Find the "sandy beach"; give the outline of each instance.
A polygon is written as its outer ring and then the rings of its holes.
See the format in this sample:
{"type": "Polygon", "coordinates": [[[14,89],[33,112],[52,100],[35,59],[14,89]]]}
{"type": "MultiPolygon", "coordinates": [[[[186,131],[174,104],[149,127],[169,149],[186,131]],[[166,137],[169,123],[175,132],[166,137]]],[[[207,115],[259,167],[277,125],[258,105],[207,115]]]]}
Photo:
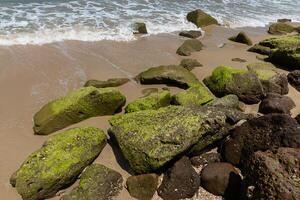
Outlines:
{"type": "MultiPolygon", "coordinates": [[[[154,66],[174,64],[179,64],[183,57],[176,54],[176,50],[186,38],[181,37],[176,33],[155,35],[147,37],[138,37],[135,41],[127,42],[115,42],[111,41],[89,42],[70,41],[41,45],[26,45],[0,46],[0,89],[2,93],[0,103],[0,183],[0,189],[1,199],[8,200],[22,199],[9,182],[9,177],[21,164],[28,155],[38,149],[49,136],[38,136],[33,134],[33,115],[46,103],[80,87],[89,79],[105,80],[109,78],[117,78],[124,77],[133,80],[118,88],[127,97],[127,103],[141,96],[143,89],[154,87],[167,87],[163,85],[139,85],[132,79],[140,72],[154,66]]],[[[194,53],[190,57],[198,60],[203,66],[193,70],[194,74],[201,80],[210,74],[214,68],[220,65],[227,65],[236,68],[245,68],[247,64],[259,61],[256,54],[247,51],[249,46],[229,41],[226,39],[238,33],[242,29],[232,29],[219,26],[210,26],[205,29],[205,36],[199,40],[206,46],[202,51],[194,53]],[[244,63],[234,62],[231,58],[241,58],[248,61],[244,63]],[[218,47],[224,43],[225,47],[218,47]]],[[[115,152],[109,143],[95,161],[122,173],[124,181],[129,176],[131,172],[117,150],[115,152]]],[[[109,127],[108,120],[110,116],[92,118],[71,126],[71,127],[92,126],[100,128],[106,131],[109,127]]],[[[255,43],[271,36],[266,34],[266,28],[243,28],[255,43]]],[[[290,86],[289,96],[296,102],[296,108],[292,110],[293,117],[300,113],[300,93],[290,86]]],[[[125,188],[119,196],[120,200],[132,199],[125,188]]],[[[246,112],[257,112],[258,105],[247,106],[246,112]]],[[[174,94],[181,89],[169,87],[174,94]]],[[[278,69],[286,74],[285,70],[278,69]]],[[[59,199],[58,196],[52,199],[59,199]]]]}

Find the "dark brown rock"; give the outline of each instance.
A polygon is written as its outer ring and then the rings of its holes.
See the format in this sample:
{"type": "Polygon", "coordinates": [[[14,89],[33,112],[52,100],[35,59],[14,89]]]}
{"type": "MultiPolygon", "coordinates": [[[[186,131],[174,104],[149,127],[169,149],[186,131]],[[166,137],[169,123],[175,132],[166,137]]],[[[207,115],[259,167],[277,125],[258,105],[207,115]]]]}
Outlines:
{"type": "Polygon", "coordinates": [[[151,200],[157,188],[158,184],[158,175],[154,174],[142,174],[144,175],[133,176],[129,177],[126,182],[127,189],[131,196],[137,198],[135,199],[144,200],[151,200]]]}
{"type": "Polygon", "coordinates": [[[202,32],[200,31],[191,30],[189,31],[183,31],[179,33],[179,35],[184,37],[191,38],[195,39],[201,36],[202,36],[202,32]]]}
{"type": "Polygon", "coordinates": [[[278,19],[277,22],[282,22],[283,23],[288,22],[292,22],[292,20],[291,19],[281,18],[283,19],[278,19]]]}
{"type": "Polygon", "coordinates": [[[268,151],[264,152],[260,151],[255,152],[250,158],[245,167],[246,168],[245,173],[247,186],[254,186],[254,190],[252,195],[252,199],[265,199],[278,200],[276,199],[293,200],[300,199],[300,159],[300,148],[279,148],[276,152],[268,151]]]}
{"type": "Polygon", "coordinates": [[[130,81],[128,78],[112,78],[114,79],[109,79],[105,81],[97,80],[88,80],[84,85],[84,87],[95,86],[93,87],[100,88],[113,87],[117,87],[122,85],[125,84],[130,81]]]}
{"type": "Polygon", "coordinates": [[[288,80],[286,75],[281,73],[280,75],[279,73],[275,75],[274,76],[267,80],[262,80],[261,78],[261,82],[263,86],[264,91],[267,93],[275,93],[283,95],[288,94],[289,90],[288,85],[288,80]]]}
{"type": "Polygon", "coordinates": [[[138,22],[134,24],[134,34],[146,34],[148,33],[147,28],[145,23],[141,22],[138,22]]]}
{"type": "Polygon", "coordinates": [[[295,118],[300,125],[300,114],[298,114],[295,118]]]}
{"type": "Polygon", "coordinates": [[[183,157],[178,161],[169,169],[167,171],[164,175],[164,177],[162,183],[158,189],[158,194],[165,200],[174,200],[188,198],[192,198],[197,191],[198,191],[200,184],[200,178],[196,172],[193,168],[190,161],[187,157],[183,157]]]}
{"type": "Polygon", "coordinates": [[[192,52],[196,52],[202,50],[203,46],[203,45],[199,40],[195,39],[189,39],[185,41],[184,42],[179,48],[178,48],[176,53],[182,56],[190,56],[192,52]]]}
{"type": "Polygon", "coordinates": [[[247,36],[245,32],[241,32],[236,36],[230,37],[229,40],[240,43],[249,45],[250,47],[252,44],[252,43],[251,39],[247,36]]]}
{"type": "Polygon", "coordinates": [[[219,153],[211,152],[206,152],[208,153],[204,153],[200,155],[195,156],[191,158],[190,157],[191,163],[192,165],[196,167],[198,167],[206,165],[211,163],[220,162],[221,160],[221,155],[219,153]]]}
{"type": "Polygon", "coordinates": [[[222,196],[223,196],[227,199],[238,199],[239,197],[241,185],[241,178],[237,170],[231,164],[227,163],[213,163],[209,164],[205,167],[204,168],[201,173],[201,186],[209,192],[215,195],[222,196]]]}
{"type": "Polygon", "coordinates": [[[184,67],[185,68],[190,71],[197,67],[201,67],[203,65],[196,60],[197,59],[192,59],[188,58],[186,59],[182,59],[181,64],[180,62],[180,66],[184,67]]]}
{"type": "Polygon", "coordinates": [[[268,93],[266,97],[266,98],[263,99],[259,106],[259,112],[265,114],[273,113],[277,113],[290,114],[290,110],[294,108],[296,106],[294,102],[291,98],[287,96],[283,96],[275,93],[268,93]]]}
{"type": "Polygon", "coordinates": [[[295,70],[291,72],[290,72],[287,77],[288,77],[288,81],[296,90],[300,92],[300,70],[295,70]]]}

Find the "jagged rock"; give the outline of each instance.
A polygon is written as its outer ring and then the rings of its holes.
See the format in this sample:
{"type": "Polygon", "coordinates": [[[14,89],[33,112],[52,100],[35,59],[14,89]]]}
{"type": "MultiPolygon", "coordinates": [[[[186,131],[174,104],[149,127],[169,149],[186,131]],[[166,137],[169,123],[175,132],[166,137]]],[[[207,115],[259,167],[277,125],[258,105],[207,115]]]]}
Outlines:
{"type": "Polygon", "coordinates": [[[90,200],[111,200],[119,194],[123,187],[122,185],[123,179],[120,173],[117,172],[102,165],[98,164],[93,164],[86,168],[86,169],[82,174],[80,178],[79,186],[75,188],[68,194],[63,196],[60,200],[81,200],[85,199],[90,200]]]}
{"type": "Polygon", "coordinates": [[[285,23],[288,22],[292,22],[292,20],[291,19],[281,18],[283,19],[278,19],[277,22],[285,23]]]}
{"type": "Polygon", "coordinates": [[[240,164],[242,167],[244,163],[255,151],[263,151],[271,149],[276,149],[280,147],[285,147],[300,148],[300,127],[296,120],[285,114],[269,114],[258,118],[254,118],[249,120],[238,127],[236,127],[232,134],[230,139],[224,144],[223,149],[223,158],[227,161],[235,165],[240,164]]]}
{"type": "Polygon", "coordinates": [[[180,92],[173,96],[173,102],[175,105],[190,106],[200,106],[204,105],[213,100],[214,100],[214,96],[213,95],[204,85],[200,84],[198,86],[192,87],[184,91],[180,92]]]}
{"type": "Polygon", "coordinates": [[[182,56],[190,56],[192,52],[196,52],[202,50],[203,46],[203,45],[199,40],[195,39],[189,39],[185,41],[184,42],[179,48],[178,48],[176,53],[182,56]]]}
{"type": "Polygon", "coordinates": [[[233,58],[232,61],[237,62],[243,63],[248,61],[247,60],[239,58],[233,58]]]}
{"type": "Polygon", "coordinates": [[[158,186],[158,175],[154,174],[142,174],[144,175],[133,176],[129,177],[126,182],[127,189],[131,196],[139,200],[151,200],[158,186]]]}
{"type": "Polygon", "coordinates": [[[191,165],[190,161],[187,157],[183,157],[172,166],[164,175],[164,177],[162,183],[158,189],[158,194],[165,200],[176,200],[188,198],[192,198],[197,191],[198,191],[200,184],[200,179],[198,175],[191,165]]]}
{"type": "Polygon", "coordinates": [[[91,86],[89,87],[85,87],[71,93],[66,96],[53,101],[49,103],[44,106],[35,114],[34,119],[34,130],[35,134],[42,135],[46,135],[58,130],[62,129],[68,126],[86,119],[92,117],[98,116],[109,115],[113,114],[119,110],[125,103],[126,99],[117,89],[113,88],[96,88],[91,86]]]}
{"type": "Polygon", "coordinates": [[[93,87],[99,88],[116,87],[126,84],[126,83],[130,81],[129,80],[128,78],[111,78],[113,79],[109,79],[105,81],[97,80],[88,80],[84,85],[84,87],[95,86],[93,87]]]}
{"type": "Polygon", "coordinates": [[[281,35],[293,32],[294,31],[294,27],[288,24],[280,22],[279,22],[272,24],[269,28],[268,33],[275,35],[281,35]]]}
{"type": "Polygon", "coordinates": [[[87,166],[96,158],[105,146],[107,137],[103,131],[96,128],[89,127],[85,128],[77,128],[68,130],[51,137],[46,141],[40,149],[33,153],[25,160],[21,166],[11,178],[10,182],[17,190],[23,199],[33,200],[49,198],[55,195],[60,190],[76,181],[77,177],[82,171],[87,166]]]}
{"type": "Polygon", "coordinates": [[[277,113],[290,114],[290,110],[292,109],[296,106],[294,102],[291,98],[287,96],[283,96],[275,93],[268,93],[265,99],[263,99],[259,106],[259,112],[265,114],[273,113],[277,113]]]}
{"type": "Polygon", "coordinates": [[[206,166],[205,166],[201,172],[201,186],[209,192],[215,195],[219,196],[223,196],[227,199],[239,199],[239,197],[241,186],[241,178],[237,170],[231,164],[227,163],[211,163],[206,166]]]}
{"type": "Polygon", "coordinates": [[[206,147],[213,144],[217,141],[222,139],[228,135],[228,128],[242,119],[250,117],[234,109],[225,109],[218,107],[196,107],[194,108],[178,106],[170,106],[154,110],[148,110],[130,113],[123,115],[114,116],[110,121],[111,126],[109,133],[112,139],[117,142],[125,159],[128,161],[132,169],[137,173],[150,173],[160,169],[175,158],[183,153],[203,150],[206,147]]]}
{"type": "Polygon", "coordinates": [[[194,156],[191,158],[190,159],[192,165],[196,167],[199,167],[207,165],[207,164],[219,162],[221,161],[221,155],[218,153],[212,152],[208,152],[200,155],[194,156]]]}
{"type": "Polygon", "coordinates": [[[200,31],[191,30],[189,31],[183,31],[178,34],[181,36],[195,39],[201,36],[202,36],[202,32],[200,31]]]}
{"type": "Polygon", "coordinates": [[[271,53],[271,49],[272,48],[268,47],[258,44],[256,44],[247,50],[250,52],[253,52],[264,55],[270,55],[271,53]]]}
{"type": "Polygon", "coordinates": [[[275,66],[270,63],[264,62],[256,62],[258,63],[253,63],[248,65],[247,67],[249,71],[255,73],[259,78],[263,86],[265,94],[266,93],[277,93],[283,95],[287,94],[289,90],[287,77],[284,73],[280,73],[276,70],[275,66]]]}
{"type": "Polygon", "coordinates": [[[249,104],[258,103],[264,95],[263,87],[259,79],[256,74],[249,72],[246,70],[235,69],[231,67],[223,66],[218,66],[213,72],[211,76],[204,79],[203,81],[208,88],[218,97],[221,97],[230,94],[234,94],[238,96],[240,100],[244,102],[249,104]]]}
{"type": "Polygon", "coordinates": [[[227,95],[221,98],[218,98],[211,102],[206,105],[215,106],[216,106],[238,109],[236,110],[244,111],[245,109],[245,104],[239,101],[239,100],[238,96],[234,95],[227,95]]]}
{"type": "Polygon", "coordinates": [[[134,34],[146,34],[148,33],[147,28],[145,23],[141,22],[138,22],[134,24],[134,34]]]}
{"type": "Polygon", "coordinates": [[[188,21],[193,23],[198,27],[203,27],[214,24],[218,25],[218,21],[214,18],[208,14],[199,9],[188,13],[187,15],[187,19],[188,21]]]}
{"type": "Polygon", "coordinates": [[[288,77],[288,81],[291,85],[292,86],[298,91],[300,92],[300,70],[297,70],[290,72],[287,77],[288,77]]]}
{"type": "Polygon", "coordinates": [[[197,67],[202,67],[202,64],[200,63],[195,59],[191,59],[187,58],[188,59],[182,59],[182,60],[180,64],[180,66],[181,66],[190,71],[197,67]]]}
{"type": "Polygon", "coordinates": [[[166,66],[160,66],[151,68],[139,74],[136,78],[141,84],[164,84],[176,86],[183,88],[187,88],[192,86],[197,85],[200,83],[196,76],[192,73],[186,69],[180,66],[173,65],[170,65],[166,66]]]}
{"type": "Polygon", "coordinates": [[[260,151],[255,152],[249,159],[245,167],[246,168],[245,173],[247,186],[254,186],[254,189],[252,199],[282,199],[289,200],[300,199],[300,170],[300,160],[299,162],[300,154],[300,148],[279,148],[276,152],[268,151],[264,152],[260,151]]]}
{"type": "Polygon", "coordinates": [[[252,43],[251,39],[247,36],[245,32],[240,32],[237,36],[231,37],[230,36],[229,40],[240,43],[246,44],[250,46],[252,45],[252,43]]]}
{"type": "Polygon", "coordinates": [[[166,90],[162,90],[162,91],[154,93],[152,93],[147,96],[139,98],[132,102],[128,104],[125,108],[125,112],[127,113],[139,111],[144,110],[156,110],[162,107],[169,106],[171,101],[171,94],[170,92],[166,90]]]}

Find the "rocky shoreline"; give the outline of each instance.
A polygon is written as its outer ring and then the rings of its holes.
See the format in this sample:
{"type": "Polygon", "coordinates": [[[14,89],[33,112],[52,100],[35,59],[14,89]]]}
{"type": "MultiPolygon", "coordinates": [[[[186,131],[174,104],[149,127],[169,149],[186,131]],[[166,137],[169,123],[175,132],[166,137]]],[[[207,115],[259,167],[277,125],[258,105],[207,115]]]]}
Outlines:
{"type": "MultiPolygon", "coordinates": [[[[184,58],[179,65],[163,65],[152,67],[137,74],[134,80],[137,84],[153,85],[153,88],[144,91],[145,95],[126,104],[126,96],[117,87],[133,81],[125,78],[110,79],[106,81],[90,80],[80,88],[43,106],[34,116],[34,133],[38,135],[48,135],[82,121],[93,117],[114,115],[109,119],[110,127],[106,135],[103,130],[92,127],[71,128],[49,137],[40,149],[31,154],[10,178],[10,183],[24,199],[33,200],[53,197],[60,191],[71,185],[79,178],[80,180],[77,186],[59,198],[64,200],[75,199],[123,199],[118,195],[124,186],[132,197],[144,200],[158,198],[169,200],[193,198],[206,199],[197,195],[200,190],[206,190],[216,199],[220,197],[227,199],[300,199],[300,161],[300,132],[299,117],[291,118],[291,111],[299,100],[284,96],[289,93],[289,84],[298,90],[300,86],[299,82],[300,58],[300,36],[297,29],[287,22],[278,22],[270,26],[269,33],[277,35],[273,38],[265,39],[254,45],[251,39],[244,31],[229,38],[230,42],[251,46],[249,51],[265,55],[262,60],[248,64],[246,69],[237,69],[231,66],[221,65],[215,68],[208,77],[201,80],[192,72],[196,68],[201,72],[202,65],[195,59],[184,58]],[[100,154],[107,142],[117,147],[119,152],[130,168],[131,175],[126,181],[119,172],[102,165],[93,162],[100,154]],[[246,113],[245,106],[259,103],[259,113],[246,113]],[[181,88],[177,93],[170,91],[170,87],[181,88]],[[164,89],[155,88],[157,84],[167,85],[164,89]],[[290,70],[290,74],[283,73],[278,68],[290,70]],[[213,153],[206,153],[213,149],[213,153]]],[[[186,39],[175,53],[181,56],[191,56],[207,48],[198,38],[201,34],[193,32],[186,32],[179,35],[193,39],[186,39]]],[[[200,10],[196,10],[187,15],[187,19],[199,27],[218,24],[214,18],[200,10]]],[[[147,32],[144,24],[137,24],[143,29],[139,33],[147,32]]]]}

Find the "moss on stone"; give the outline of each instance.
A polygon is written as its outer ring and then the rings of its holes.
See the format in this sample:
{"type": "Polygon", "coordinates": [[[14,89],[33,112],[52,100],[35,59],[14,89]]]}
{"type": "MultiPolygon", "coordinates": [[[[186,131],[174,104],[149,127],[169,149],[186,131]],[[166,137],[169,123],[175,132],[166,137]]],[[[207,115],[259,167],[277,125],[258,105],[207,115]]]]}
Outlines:
{"type": "Polygon", "coordinates": [[[202,67],[202,64],[200,63],[195,59],[192,59],[188,58],[186,59],[182,59],[181,64],[180,62],[180,66],[181,66],[190,71],[197,67],[202,67]]]}
{"type": "Polygon", "coordinates": [[[193,23],[198,27],[203,27],[214,24],[218,25],[218,21],[214,18],[208,14],[199,9],[194,11],[193,11],[187,14],[187,20],[193,23]]]}
{"type": "Polygon", "coordinates": [[[268,80],[272,78],[273,77],[278,74],[274,65],[270,63],[264,62],[256,62],[258,63],[254,63],[247,65],[247,67],[249,71],[254,73],[262,80],[268,80]]]}
{"type": "Polygon", "coordinates": [[[239,101],[239,100],[238,96],[234,95],[230,94],[232,95],[227,95],[221,98],[218,98],[212,101],[207,104],[208,106],[212,106],[232,108],[243,111],[245,110],[245,104],[239,101]]]}
{"type": "Polygon", "coordinates": [[[95,86],[93,87],[99,88],[116,87],[120,86],[130,81],[129,80],[128,78],[111,78],[113,79],[109,79],[105,81],[97,80],[88,80],[84,85],[84,87],[95,86]]]}
{"type": "Polygon", "coordinates": [[[127,113],[134,112],[142,110],[156,110],[162,107],[164,107],[170,105],[171,99],[171,95],[169,91],[163,90],[163,91],[152,93],[149,95],[145,97],[140,98],[130,103],[126,106],[125,111],[127,113]]]}
{"type": "Polygon", "coordinates": [[[277,23],[272,24],[269,28],[268,33],[276,35],[280,35],[290,33],[294,31],[294,27],[286,23],[279,22],[277,23]]]}
{"type": "Polygon", "coordinates": [[[245,32],[240,32],[237,36],[231,37],[230,36],[229,40],[240,43],[246,44],[250,46],[251,44],[252,46],[252,42],[251,39],[247,36],[245,32]]]}
{"type": "Polygon", "coordinates": [[[213,100],[214,98],[213,94],[204,86],[202,84],[197,86],[189,88],[188,90],[180,92],[175,95],[174,94],[173,100],[175,104],[185,106],[200,106],[204,105],[209,102],[213,100]]]}
{"type": "Polygon", "coordinates": [[[279,37],[267,39],[260,42],[259,44],[263,46],[268,47],[272,49],[285,48],[290,48],[299,47],[300,45],[300,35],[291,35],[287,36],[279,37]]]}
{"type": "Polygon", "coordinates": [[[91,87],[85,87],[73,92],[66,96],[53,101],[47,104],[41,108],[41,110],[36,113],[34,117],[34,130],[35,134],[46,135],[66,127],[72,124],[79,122],[88,118],[97,116],[114,114],[117,110],[125,104],[126,99],[117,89],[113,88],[102,88],[98,89],[94,87],[90,86],[91,87]]]}
{"type": "Polygon", "coordinates": [[[271,48],[269,47],[263,46],[259,44],[255,44],[254,46],[247,50],[250,52],[253,52],[264,55],[269,55],[271,52],[271,48]]]}
{"type": "Polygon", "coordinates": [[[74,182],[83,169],[93,161],[99,154],[105,146],[107,137],[102,130],[91,127],[84,128],[79,128],[71,129],[53,136],[45,142],[41,148],[29,156],[17,171],[11,178],[11,184],[12,182],[23,199],[33,200],[36,199],[45,199],[54,196],[56,192],[74,182]]]}
{"type": "Polygon", "coordinates": [[[183,44],[178,48],[176,53],[182,56],[190,56],[192,52],[194,52],[202,50],[203,46],[203,45],[199,40],[195,39],[187,39],[189,40],[185,40],[183,44]]]}
{"type": "Polygon", "coordinates": [[[300,69],[300,47],[296,48],[282,48],[275,51],[271,54],[269,58],[272,63],[278,64],[286,67],[292,69],[300,69]]]}

